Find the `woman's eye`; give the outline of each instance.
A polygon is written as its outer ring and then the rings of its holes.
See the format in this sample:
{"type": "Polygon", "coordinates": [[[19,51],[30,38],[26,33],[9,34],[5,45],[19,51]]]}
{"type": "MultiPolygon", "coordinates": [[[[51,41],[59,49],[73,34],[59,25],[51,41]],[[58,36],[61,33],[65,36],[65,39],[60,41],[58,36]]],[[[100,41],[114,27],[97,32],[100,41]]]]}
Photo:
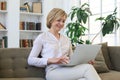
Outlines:
{"type": "Polygon", "coordinates": [[[62,22],[65,23],[64,19],[62,22]]]}
{"type": "Polygon", "coordinates": [[[57,20],[59,22],[62,20],[57,20]]]}
{"type": "Polygon", "coordinates": [[[58,20],[56,21],[65,23],[65,21],[63,20],[58,20]]]}

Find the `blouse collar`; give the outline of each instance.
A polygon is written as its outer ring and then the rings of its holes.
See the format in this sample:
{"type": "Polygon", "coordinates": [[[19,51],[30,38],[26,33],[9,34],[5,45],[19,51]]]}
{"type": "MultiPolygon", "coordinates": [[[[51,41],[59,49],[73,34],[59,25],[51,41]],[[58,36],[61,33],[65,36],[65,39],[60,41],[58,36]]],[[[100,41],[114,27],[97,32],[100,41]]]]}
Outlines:
{"type": "Polygon", "coordinates": [[[61,34],[59,33],[60,34],[60,38],[58,39],[50,32],[49,31],[47,32],[50,38],[57,41],[60,41],[61,37],[61,34]]]}

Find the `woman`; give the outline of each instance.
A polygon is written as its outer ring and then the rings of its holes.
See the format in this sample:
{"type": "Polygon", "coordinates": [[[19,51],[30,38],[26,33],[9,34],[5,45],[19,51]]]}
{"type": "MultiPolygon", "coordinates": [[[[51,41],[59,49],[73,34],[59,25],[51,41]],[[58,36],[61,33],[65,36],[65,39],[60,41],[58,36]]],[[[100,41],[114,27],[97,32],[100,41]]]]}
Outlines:
{"type": "Polygon", "coordinates": [[[97,73],[91,64],[82,64],[70,67],[65,67],[58,65],[61,64],[65,64],[69,63],[69,57],[72,53],[71,43],[69,39],[70,38],[68,38],[58,32],[64,27],[64,24],[67,17],[67,15],[64,10],[57,8],[53,8],[49,13],[47,17],[47,26],[49,29],[48,31],[43,33],[38,36],[34,42],[33,47],[28,58],[28,64],[31,65],[38,67],[46,67],[46,79],[49,80],[101,80],[97,73]],[[39,58],[38,59],[39,54],[43,57],[39,58]]]}

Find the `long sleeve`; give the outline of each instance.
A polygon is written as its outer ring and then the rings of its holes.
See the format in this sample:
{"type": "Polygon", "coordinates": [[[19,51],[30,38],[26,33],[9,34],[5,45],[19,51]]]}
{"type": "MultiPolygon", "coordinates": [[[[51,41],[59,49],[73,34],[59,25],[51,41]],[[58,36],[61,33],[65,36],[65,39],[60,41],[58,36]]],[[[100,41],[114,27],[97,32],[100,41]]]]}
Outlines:
{"type": "Polygon", "coordinates": [[[47,63],[48,58],[42,58],[44,57],[40,58],[37,56],[39,56],[41,51],[42,51],[42,48],[43,42],[40,36],[38,36],[34,42],[33,47],[28,58],[28,64],[33,66],[40,67],[44,67],[48,64],[47,63]]]}
{"type": "Polygon", "coordinates": [[[69,52],[67,53],[69,53],[69,57],[73,54],[72,45],[69,39],[69,44],[70,44],[69,48],[69,52]]]}
{"type": "Polygon", "coordinates": [[[60,40],[57,40],[54,36],[54,35],[49,32],[48,32],[41,34],[36,38],[34,42],[33,47],[28,58],[28,64],[34,66],[39,67],[43,67],[47,66],[47,64],[48,58],[52,58],[59,57],[65,54],[67,55],[71,55],[72,51],[71,47],[70,46],[71,44],[68,38],[62,35],[60,36],[60,40]],[[37,57],[40,55],[43,57],[41,58],[37,57]]]}
{"type": "Polygon", "coordinates": [[[71,44],[69,54],[72,55],[73,53],[72,46],[71,44]]]}

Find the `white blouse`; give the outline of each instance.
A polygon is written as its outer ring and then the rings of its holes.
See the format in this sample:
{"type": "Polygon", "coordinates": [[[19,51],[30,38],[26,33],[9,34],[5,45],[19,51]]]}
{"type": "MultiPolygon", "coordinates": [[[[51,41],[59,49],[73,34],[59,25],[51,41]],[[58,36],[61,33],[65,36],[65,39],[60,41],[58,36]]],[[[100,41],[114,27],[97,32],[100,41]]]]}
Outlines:
{"type": "Polygon", "coordinates": [[[38,67],[43,67],[47,66],[47,62],[48,58],[61,57],[59,56],[66,55],[70,55],[72,52],[71,43],[69,39],[70,38],[65,37],[64,35],[60,34],[60,39],[58,40],[52,33],[48,32],[43,32],[45,33],[40,34],[35,40],[33,44],[33,47],[28,58],[28,64],[31,65],[38,67]],[[42,58],[40,58],[38,57],[41,52],[41,54],[42,58]]]}

